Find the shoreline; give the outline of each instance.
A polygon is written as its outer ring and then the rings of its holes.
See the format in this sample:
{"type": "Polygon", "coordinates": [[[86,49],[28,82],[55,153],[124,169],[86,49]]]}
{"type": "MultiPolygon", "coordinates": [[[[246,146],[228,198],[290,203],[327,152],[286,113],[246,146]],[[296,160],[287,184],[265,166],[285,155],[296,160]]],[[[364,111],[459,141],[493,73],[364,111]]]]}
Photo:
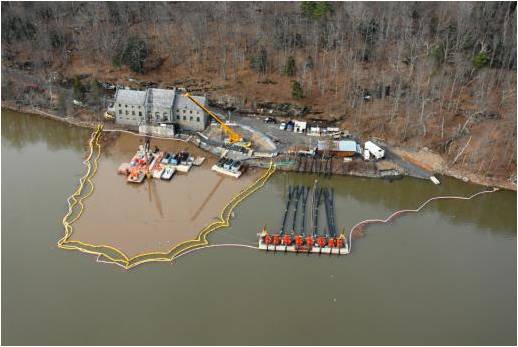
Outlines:
{"type": "MultiPolygon", "coordinates": [[[[440,175],[451,177],[465,182],[487,187],[496,187],[517,192],[517,185],[507,180],[492,179],[488,177],[482,177],[474,173],[466,172],[456,169],[446,167],[436,172],[440,175]]],[[[48,110],[43,110],[33,107],[16,107],[7,101],[3,101],[1,107],[8,110],[28,114],[34,116],[39,116],[63,122],[73,126],[77,126],[85,128],[95,129],[97,122],[80,120],[69,117],[61,117],[48,112],[48,110]]],[[[119,132],[130,133],[137,136],[143,136],[143,135],[125,128],[114,127],[112,123],[104,123],[105,127],[102,132],[119,132]]],[[[375,177],[368,174],[354,173],[344,174],[355,177],[362,177],[386,179],[382,177],[375,177]]],[[[415,160],[412,160],[413,164],[424,168],[428,168],[427,163],[415,160]]],[[[185,140],[176,138],[156,137],[157,138],[167,140],[190,142],[189,139],[185,140]]],[[[294,172],[298,171],[279,167],[279,171],[294,172]]],[[[198,147],[209,154],[214,155],[211,151],[198,147]]],[[[413,177],[410,175],[406,174],[402,174],[401,177],[413,177]]],[[[410,152],[411,150],[399,149],[410,152]]],[[[262,165],[257,165],[257,167],[262,167],[262,165]]],[[[88,114],[86,111],[82,114],[88,114]]],[[[343,174],[335,174],[338,175],[345,175],[343,174]]]]}

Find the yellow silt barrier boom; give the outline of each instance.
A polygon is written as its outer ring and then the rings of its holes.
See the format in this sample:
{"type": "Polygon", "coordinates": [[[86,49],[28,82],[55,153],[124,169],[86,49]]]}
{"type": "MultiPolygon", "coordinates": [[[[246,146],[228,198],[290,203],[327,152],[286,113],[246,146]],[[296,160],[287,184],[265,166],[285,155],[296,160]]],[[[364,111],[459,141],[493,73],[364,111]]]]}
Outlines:
{"type": "Polygon", "coordinates": [[[70,240],[73,230],[73,225],[81,216],[85,208],[83,201],[94,193],[94,184],[92,180],[98,169],[98,163],[101,153],[101,146],[99,142],[102,135],[103,127],[100,123],[90,137],[88,148],[88,154],[84,162],[87,168],[85,175],[79,179],[79,188],[67,199],[68,210],[63,219],[64,235],[58,242],[58,247],[62,249],[75,250],[89,254],[97,255],[97,260],[107,263],[113,263],[128,269],[147,262],[171,261],[189,250],[207,245],[207,235],[213,231],[230,225],[230,217],[233,210],[239,203],[262,187],[276,170],[275,164],[271,162],[269,167],[259,179],[233,197],[220,213],[219,220],[210,224],[201,230],[196,239],[184,241],[166,252],[152,252],[140,254],[130,258],[122,251],[110,245],[96,245],[76,240],[70,240]]]}

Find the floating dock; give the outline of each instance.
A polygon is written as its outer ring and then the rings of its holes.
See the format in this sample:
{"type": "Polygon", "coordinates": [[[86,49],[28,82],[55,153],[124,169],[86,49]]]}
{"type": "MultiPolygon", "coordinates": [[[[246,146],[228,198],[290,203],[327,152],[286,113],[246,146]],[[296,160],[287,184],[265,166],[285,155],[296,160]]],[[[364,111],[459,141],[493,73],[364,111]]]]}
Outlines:
{"type": "Polygon", "coordinates": [[[339,248],[337,247],[330,247],[326,246],[322,247],[315,245],[309,247],[306,245],[301,246],[280,244],[278,245],[265,243],[262,238],[260,238],[258,248],[262,250],[268,251],[281,252],[306,253],[327,254],[344,255],[349,254],[349,249],[347,243],[344,244],[344,247],[339,248]]]}
{"type": "Polygon", "coordinates": [[[317,187],[316,180],[312,194],[312,222],[313,220],[312,232],[306,233],[306,207],[311,188],[299,185],[289,187],[288,192],[286,205],[283,216],[279,233],[270,235],[264,226],[259,236],[258,243],[258,248],[267,251],[272,251],[302,253],[332,254],[341,255],[349,254],[350,251],[346,236],[343,231],[339,236],[336,231],[334,196],[334,190],[331,188],[323,188],[317,187]],[[327,232],[318,233],[319,227],[318,221],[320,206],[324,203],[326,218],[327,216],[327,232]],[[288,218],[290,210],[293,210],[293,218],[288,218]],[[300,227],[297,220],[297,216],[301,216],[301,220],[300,227]],[[287,230],[292,231],[287,234],[287,230]],[[302,211],[299,212],[299,206],[302,211]]]}
{"type": "Polygon", "coordinates": [[[212,166],[211,170],[221,174],[229,176],[235,178],[239,178],[243,173],[245,166],[241,161],[237,160],[230,159],[223,156],[217,163],[212,166]]]}
{"type": "Polygon", "coordinates": [[[233,171],[227,170],[215,164],[215,165],[212,166],[211,170],[221,174],[229,176],[234,178],[238,178],[242,175],[242,171],[233,171]]]}

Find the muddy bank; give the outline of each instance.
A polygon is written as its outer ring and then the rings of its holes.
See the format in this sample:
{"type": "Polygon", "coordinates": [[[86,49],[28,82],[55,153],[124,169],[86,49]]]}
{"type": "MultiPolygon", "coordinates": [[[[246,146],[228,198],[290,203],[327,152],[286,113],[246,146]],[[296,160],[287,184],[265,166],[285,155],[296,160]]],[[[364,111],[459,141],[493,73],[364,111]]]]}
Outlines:
{"type": "Polygon", "coordinates": [[[206,156],[206,162],[200,167],[193,167],[188,174],[177,173],[170,182],[152,179],[138,185],[127,183],[125,177],[117,174],[117,169],[120,163],[129,161],[139,144],[143,143],[143,137],[126,134],[121,134],[103,150],[98,171],[94,178],[95,192],[86,202],[84,214],[77,222],[71,239],[89,243],[110,245],[119,249],[130,257],[147,252],[167,251],[177,244],[195,238],[205,226],[215,221],[223,208],[235,195],[258,179],[262,173],[262,169],[252,168],[238,180],[221,176],[210,170],[217,158],[208,157],[205,152],[189,143],[165,140],[151,140],[152,147],[157,146],[162,150],[176,152],[185,149],[195,156],[206,156]]]}
{"type": "Polygon", "coordinates": [[[441,156],[425,148],[418,151],[414,151],[402,148],[392,148],[391,150],[401,156],[405,160],[422,168],[425,170],[442,175],[453,177],[460,180],[486,186],[493,186],[510,190],[516,191],[517,189],[516,183],[504,178],[496,177],[489,177],[482,174],[474,173],[447,163],[441,156]]]}

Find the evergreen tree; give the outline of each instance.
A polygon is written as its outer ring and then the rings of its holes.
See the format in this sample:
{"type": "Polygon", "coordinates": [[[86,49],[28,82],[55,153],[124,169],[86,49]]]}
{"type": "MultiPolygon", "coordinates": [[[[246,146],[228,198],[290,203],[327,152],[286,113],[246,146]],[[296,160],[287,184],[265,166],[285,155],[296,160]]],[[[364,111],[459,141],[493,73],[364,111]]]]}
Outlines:
{"type": "Polygon", "coordinates": [[[330,3],[325,1],[321,2],[309,1],[303,1],[301,4],[301,9],[304,16],[317,20],[321,18],[327,14],[332,12],[333,8],[330,3]]]}
{"type": "Polygon", "coordinates": [[[485,52],[481,52],[477,54],[476,54],[473,60],[473,65],[475,68],[476,69],[480,69],[484,67],[489,63],[489,59],[486,53],[485,52]]]}
{"type": "Polygon", "coordinates": [[[294,81],[292,85],[292,97],[295,99],[303,99],[304,97],[303,90],[301,85],[298,81],[294,81]]]}
{"type": "MultiPolygon", "coordinates": [[[[120,57],[120,62],[125,65],[128,65],[132,71],[139,73],[144,73],[144,62],[148,56],[149,52],[148,48],[146,44],[143,40],[138,39],[132,36],[128,41],[120,57]]],[[[117,61],[112,61],[113,64],[117,61]]]]}
{"type": "Polygon", "coordinates": [[[294,56],[289,56],[285,66],[284,73],[288,76],[294,76],[296,72],[296,63],[294,58],[292,57],[294,56]]]}

